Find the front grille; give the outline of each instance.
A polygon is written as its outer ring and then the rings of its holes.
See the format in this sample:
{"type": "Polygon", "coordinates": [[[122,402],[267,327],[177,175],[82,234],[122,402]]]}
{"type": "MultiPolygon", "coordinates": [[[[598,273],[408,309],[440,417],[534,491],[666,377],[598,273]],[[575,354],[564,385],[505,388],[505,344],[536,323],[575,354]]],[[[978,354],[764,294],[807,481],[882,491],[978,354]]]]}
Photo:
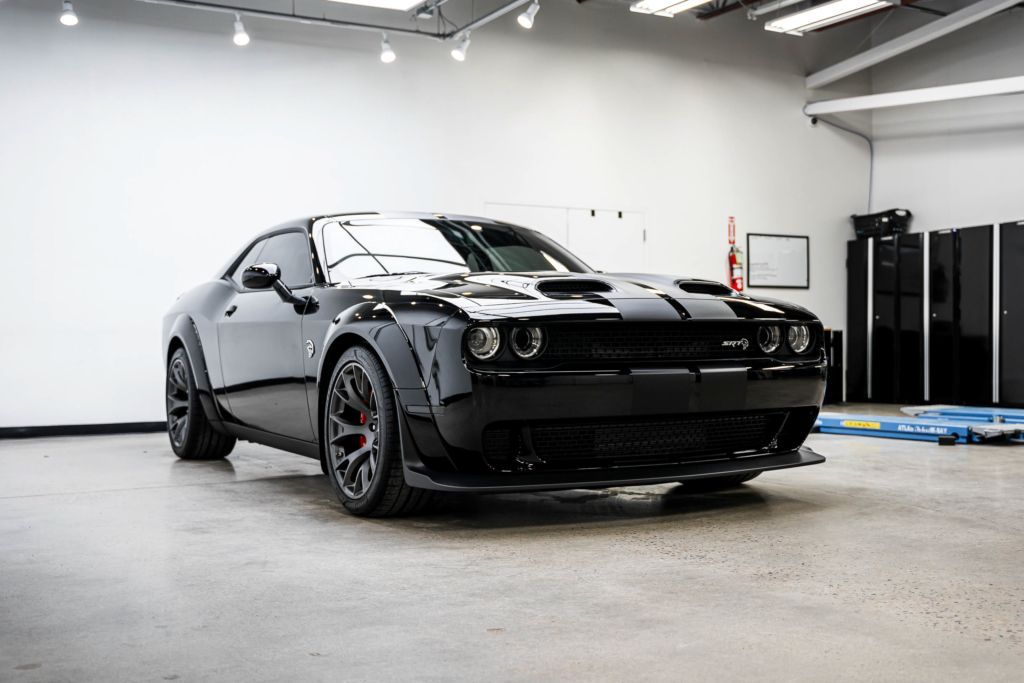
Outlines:
{"type": "Polygon", "coordinates": [[[557,420],[488,426],[483,433],[484,458],[490,468],[500,471],[548,471],[614,468],[650,465],[671,465],[690,461],[732,457],[752,453],[774,447],[786,422],[787,411],[753,413],[625,418],[563,421],[557,420]]]}
{"type": "Polygon", "coordinates": [[[542,359],[547,362],[610,360],[676,361],[708,359],[742,358],[761,355],[756,343],[756,326],[744,322],[730,323],[708,323],[692,321],[681,321],[669,323],[633,323],[617,322],[556,324],[545,328],[549,339],[542,359]]]}

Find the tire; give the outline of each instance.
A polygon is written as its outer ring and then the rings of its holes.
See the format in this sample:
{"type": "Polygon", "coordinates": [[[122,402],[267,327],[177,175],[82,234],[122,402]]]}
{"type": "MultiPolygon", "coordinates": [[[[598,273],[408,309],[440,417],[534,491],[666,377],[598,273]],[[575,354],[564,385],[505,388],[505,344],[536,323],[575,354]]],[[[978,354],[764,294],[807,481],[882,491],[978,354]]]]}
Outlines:
{"type": "Polygon", "coordinates": [[[390,379],[378,357],[366,346],[354,346],[344,352],[332,372],[325,399],[321,429],[327,475],[339,500],[348,512],[358,516],[385,517],[409,515],[421,512],[432,506],[439,499],[435,492],[407,486],[404,476],[396,399],[390,379]]]}
{"type": "Polygon", "coordinates": [[[211,460],[223,458],[231,452],[236,442],[236,438],[216,432],[210,424],[202,407],[190,362],[184,348],[179,348],[172,355],[167,367],[166,390],[166,401],[168,434],[172,449],[179,458],[190,460],[211,460]]]}
{"type": "Polygon", "coordinates": [[[759,476],[761,472],[741,474],[688,480],[681,481],[686,492],[707,492],[727,489],[736,487],[759,476]]]}

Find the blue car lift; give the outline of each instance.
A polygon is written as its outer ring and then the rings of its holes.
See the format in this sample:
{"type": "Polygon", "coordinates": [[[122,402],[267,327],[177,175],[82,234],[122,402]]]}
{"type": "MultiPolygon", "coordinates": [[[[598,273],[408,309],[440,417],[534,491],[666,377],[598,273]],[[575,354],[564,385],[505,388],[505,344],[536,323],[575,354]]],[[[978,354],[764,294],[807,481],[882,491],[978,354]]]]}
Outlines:
{"type": "Polygon", "coordinates": [[[944,445],[979,443],[1000,440],[1024,441],[1024,418],[1015,423],[997,422],[974,415],[967,417],[937,415],[919,416],[868,415],[822,412],[819,416],[815,426],[822,433],[855,435],[937,442],[944,445]]]}
{"type": "Polygon", "coordinates": [[[978,407],[946,405],[927,405],[925,406],[911,406],[901,408],[901,412],[910,416],[927,418],[931,419],[936,417],[949,418],[961,418],[973,421],[986,421],[996,423],[1024,423],[1024,409],[978,407]]]}

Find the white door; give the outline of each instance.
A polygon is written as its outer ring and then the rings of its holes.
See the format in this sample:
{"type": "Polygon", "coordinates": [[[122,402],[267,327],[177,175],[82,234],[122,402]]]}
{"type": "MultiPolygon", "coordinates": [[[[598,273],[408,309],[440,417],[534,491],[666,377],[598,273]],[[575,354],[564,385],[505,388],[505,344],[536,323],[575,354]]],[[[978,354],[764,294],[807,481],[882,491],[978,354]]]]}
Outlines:
{"type": "Polygon", "coordinates": [[[641,212],[598,210],[569,209],[568,217],[568,249],[594,269],[605,272],[645,272],[645,215],[641,212]]]}
{"type": "Polygon", "coordinates": [[[485,208],[488,217],[537,230],[564,246],[596,270],[607,272],[643,272],[645,267],[645,213],[636,211],[600,210],[487,202],[485,208]]]}

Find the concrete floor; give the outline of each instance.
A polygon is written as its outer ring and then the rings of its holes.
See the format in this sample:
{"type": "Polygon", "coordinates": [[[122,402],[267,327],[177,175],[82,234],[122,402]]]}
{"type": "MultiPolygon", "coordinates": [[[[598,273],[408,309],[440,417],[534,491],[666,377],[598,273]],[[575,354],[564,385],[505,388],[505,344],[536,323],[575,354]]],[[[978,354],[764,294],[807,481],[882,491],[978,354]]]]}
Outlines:
{"type": "Polygon", "coordinates": [[[443,515],[375,522],[344,515],[315,462],[243,443],[226,462],[192,463],[175,460],[163,434],[0,441],[0,680],[488,680],[587,679],[612,680],[1021,680],[1024,670],[1024,447],[939,447],[932,444],[813,435],[809,444],[831,459],[824,465],[764,475],[739,490],[688,496],[677,486],[468,498],[443,515]]]}

